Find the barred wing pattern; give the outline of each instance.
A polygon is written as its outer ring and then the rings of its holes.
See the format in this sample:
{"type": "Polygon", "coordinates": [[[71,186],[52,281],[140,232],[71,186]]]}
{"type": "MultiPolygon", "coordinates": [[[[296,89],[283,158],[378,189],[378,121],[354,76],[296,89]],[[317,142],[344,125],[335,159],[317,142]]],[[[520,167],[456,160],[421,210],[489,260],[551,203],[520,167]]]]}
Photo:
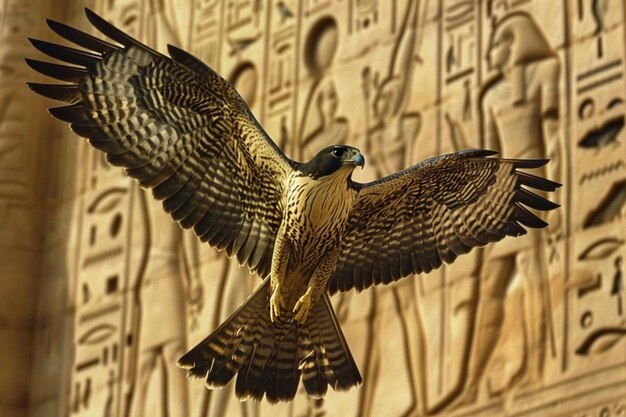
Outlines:
{"type": "Polygon", "coordinates": [[[237,256],[238,260],[263,276],[269,274],[274,241],[281,219],[281,197],[285,178],[293,168],[293,164],[268,137],[250,112],[243,100],[231,85],[198,59],[172,45],[168,47],[171,58],[152,50],[113,26],[86,8],[87,19],[101,32],[120,45],[109,43],[58,22],[48,20],[48,24],[55,33],[87,50],[80,50],[32,39],[32,44],[43,53],[73,65],[68,66],[27,59],[28,65],[45,75],[72,83],[63,85],[29,83],[29,87],[39,94],[72,104],[68,106],[49,109],[52,115],[71,124],[72,130],[105,153],[110,164],[123,167],[129,176],[139,181],[140,185],[152,189],[155,198],[162,200],[164,209],[185,228],[193,228],[201,240],[237,256]]]}
{"type": "Polygon", "coordinates": [[[550,210],[559,206],[531,192],[525,186],[543,191],[554,191],[561,184],[517,170],[520,168],[537,168],[546,164],[548,160],[514,160],[490,158],[495,152],[483,150],[469,150],[428,159],[410,168],[369,184],[353,184],[360,190],[348,222],[336,270],[329,282],[329,292],[346,291],[354,288],[360,291],[373,285],[386,284],[410,275],[430,271],[455,260],[457,256],[468,252],[474,247],[501,240],[506,236],[518,236],[526,233],[524,226],[534,228],[546,227],[546,223],[523,206],[539,210],[550,210]]]}

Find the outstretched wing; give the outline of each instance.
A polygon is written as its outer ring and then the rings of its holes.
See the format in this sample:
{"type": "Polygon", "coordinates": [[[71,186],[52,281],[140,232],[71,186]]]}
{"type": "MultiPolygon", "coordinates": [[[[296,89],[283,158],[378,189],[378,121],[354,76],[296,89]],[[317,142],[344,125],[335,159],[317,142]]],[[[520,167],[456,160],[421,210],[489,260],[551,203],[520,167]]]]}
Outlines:
{"type": "Polygon", "coordinates": [[[548,225],[523,206],[539,210],[555,209],[558,205],[528,191],[524,186],[544,191],[554,191],[560,184],[520,171],[517,168],[537,168],[546,164],[548,160],[517,160],[490,158],[496,152],[481,150],[470,150],[432,158],[398,173],[368,184],[355,184],[359,192],[349,218],[336,270],[329,283],[330,292],[365,289],[373,285],[386,284],[412,274],[430,271],[455,260],[457,256],[468,252],[474,247],[501,240],[506,236],[517,236],[527,233],[523,226],[539,228],[548,225]]]}
{"type": "Polygon", "coordinates": [[[67,66],[27,59],[27,63],[38,72],[71,84],[28,84],[33,91],[48,97],[69,102],[70,106],[51,108],[50,113],[57,118],[70,123],[71,129],[79,135],[87,138],[94,147],[105,152],[109,163],[124,168],[129,176],[139,181],[140,185],[152,189],[156,199],[162,200],[164,209],[185,228],[193,228],[201,240],[226,251],[263,276],[269,272],[274,241],[281,219],[281,198],[284,180],[292,169],[292,163],[269,138],[252,115],[243,100],[231,85],[198,59],[177,48],[169,46],[171,59],[147,47],[113,26],[86,8],[87,19],[101,32],[120,44],[109,43],[60,23],[48,20],[48,24],[55,33],[87,50],[80,50],[32,39],[32,44],[43,53],[73,65],[67,66]]]}

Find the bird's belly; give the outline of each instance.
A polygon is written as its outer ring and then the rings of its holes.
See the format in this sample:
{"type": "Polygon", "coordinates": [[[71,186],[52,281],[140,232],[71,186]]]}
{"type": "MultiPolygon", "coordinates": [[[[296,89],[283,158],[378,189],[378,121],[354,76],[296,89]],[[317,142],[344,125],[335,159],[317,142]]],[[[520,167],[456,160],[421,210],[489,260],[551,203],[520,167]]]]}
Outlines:
{"type": "Polygon", "coordinates": [[[335,250],[338,244],[338,239],[331,234],[319,234],[312,230],[311,233],[299,236],[302,238],[291,242],[290,253],[290,259],[282,281],[282,294],[288,308],[292,308],[300,297],[307,291],[310,281],[318,266],[322,260],[330,251],[335,250]]]}
{"type": "Polygon", "coordinates": [[[296,303],[299,299],[307,290],[309,279],[311,277],[305,277],[302,271],[294,270],[288,270],[283,280],[281,288],[281,294],[286,305],[287,310],[292,311],[296,303]]]}
{"type": "Polygon", "coordinates": [[[287,208],[284,220],[286,241],[289,242],[289,263],[282,281],[282,292],[283,298],[288,308],[292,308],[300,297],[306,292],[310,281],[321,260],[332,251],[336,250],[345,226],[354,196],[343,184],[346,180],[341,180],[313,183],[307,178],[298,178],[287,198],[287,208]]]}

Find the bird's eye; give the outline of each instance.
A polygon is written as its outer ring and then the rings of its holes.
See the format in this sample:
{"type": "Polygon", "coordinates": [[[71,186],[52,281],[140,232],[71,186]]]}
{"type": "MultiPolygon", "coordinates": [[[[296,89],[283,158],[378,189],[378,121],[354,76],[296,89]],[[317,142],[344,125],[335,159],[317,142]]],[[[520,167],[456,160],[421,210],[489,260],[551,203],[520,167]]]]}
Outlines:
{"type": "Polygon", "coordinates": [[[332,155],[339,158],[343,157],[345,153],[345,150],[342,148],[334,148],[332,151],[332,155]]]}

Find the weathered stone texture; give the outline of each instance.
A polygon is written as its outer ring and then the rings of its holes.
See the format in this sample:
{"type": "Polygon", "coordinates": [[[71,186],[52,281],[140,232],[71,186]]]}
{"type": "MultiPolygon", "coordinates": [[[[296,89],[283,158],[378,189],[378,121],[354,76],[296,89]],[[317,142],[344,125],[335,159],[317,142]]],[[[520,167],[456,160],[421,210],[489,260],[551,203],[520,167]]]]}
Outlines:
{"type": "Polygon", "coordinates": [[[207,391],[200,380],[188,381],[174,361],[230,314],[261,281],[175,226],[152,199],[59,124],[49,122],[42,109],[47,102],[30,94],[21,83],[34,77],[21,64],[23,56],[34,56],[22,37],[42,35],[46,15],[86,28],[77,1],[55,10],[47,1],[5,1],[1,3],[0,144],[0,294],[0,357],[9,358],[0,373],[0,415],[65,416],[423,416],[529,416],[626,417],[626,163],[625,6],[622,0],[283,0],[95,0],[88,5],[125,30],[161,52],[171,42],[196,54],[234,84],[272,138],[293,158],[306,159],[328,143],[350,143],[365,152],[367,168],[355,178],[364,182],[396,171],[431,155],[473,147],[492,148],[511,158],[552,158],[542,174],[565,184],[553,199],[564,206],[546,217],[552,227],[471,252],[448,267],[383,288],[335,296],[335,305],[349,344],[363,374],[364,385],[347,393],[330,392],[324,400],[310,400],[300,393],[292,404],[275,406],[237,401],[230,386],[219,392],[207,391]]]}

